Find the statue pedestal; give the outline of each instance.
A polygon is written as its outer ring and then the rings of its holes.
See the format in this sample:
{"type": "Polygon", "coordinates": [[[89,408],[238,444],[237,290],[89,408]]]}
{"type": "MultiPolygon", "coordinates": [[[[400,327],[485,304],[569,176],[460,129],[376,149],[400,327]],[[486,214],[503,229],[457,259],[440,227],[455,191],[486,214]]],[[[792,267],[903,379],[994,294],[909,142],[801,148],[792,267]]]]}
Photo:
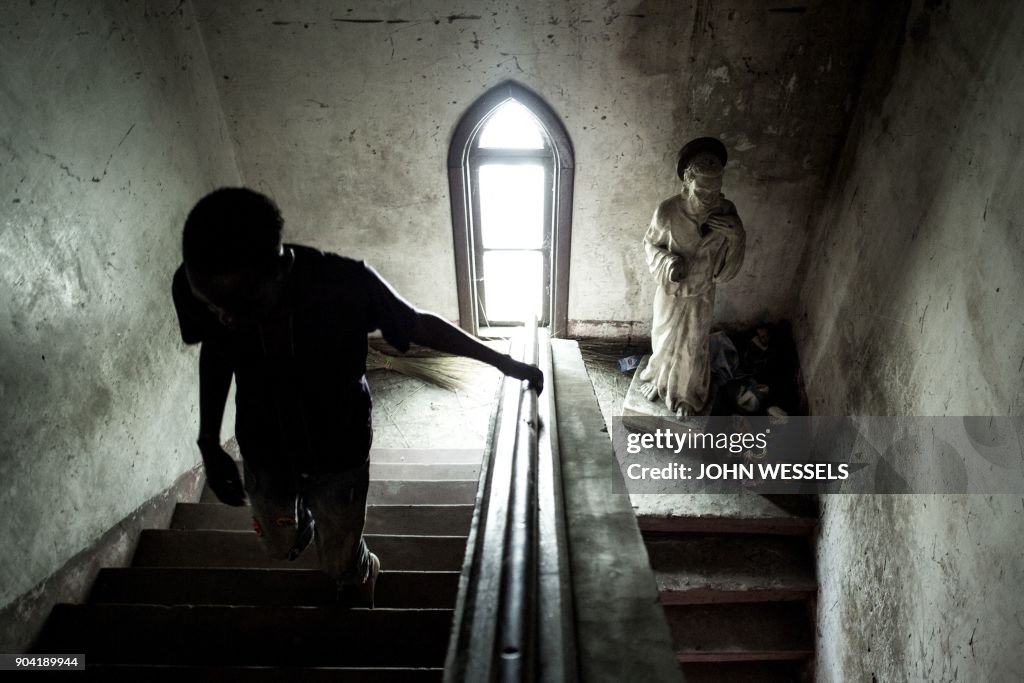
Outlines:
{"type": "Polygon", "coordinates": [[[703,431],[707,421],[707,415],[693,415],[680,419],[667,407],[663,399],[650,401],[640,393],[640,388],[643,383],[639,378],[649,362],[651,355],[645,355],[635,371],[626,396],[623,402],[622,415],[622,425],[631,432],[651,433],[658,429],[668,429],[678,432],[685,432],[688,428],[697,431],[703,431]]]}

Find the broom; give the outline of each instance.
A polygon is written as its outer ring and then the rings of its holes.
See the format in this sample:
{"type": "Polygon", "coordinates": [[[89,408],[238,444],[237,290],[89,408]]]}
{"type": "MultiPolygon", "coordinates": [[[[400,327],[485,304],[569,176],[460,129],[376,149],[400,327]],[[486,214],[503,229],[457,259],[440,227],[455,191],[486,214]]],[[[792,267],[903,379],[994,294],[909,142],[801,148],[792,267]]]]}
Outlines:
{"type": "Polygon", "coordinates": [[[635,354],[643,354],[650,353],[650,344],[644,340],[608,339],[596,338],[582,338],[577,340],[581,354],[585,362],[589,365],[605,366],[614,368],[618,359],[635,354]]]}
{"type": "Polygon", "coordinates": [[[473,360],[457,356],[421,357],[409,357],[393,356],[370,347],[367,353],[367,370],[385,369],[398,372],[406,376],[413,377],[451,391],[466,390],[472,386],[474,377],[478,377],[483,365],[473,360]]]}

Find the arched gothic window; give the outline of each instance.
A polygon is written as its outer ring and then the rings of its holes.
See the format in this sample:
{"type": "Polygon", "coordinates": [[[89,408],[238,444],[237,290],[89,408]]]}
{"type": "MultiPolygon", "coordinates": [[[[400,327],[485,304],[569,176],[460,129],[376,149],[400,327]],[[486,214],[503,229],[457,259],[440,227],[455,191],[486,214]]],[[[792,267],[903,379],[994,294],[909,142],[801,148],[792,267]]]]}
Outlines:
{"type": "Polygon", "coordinates": [[[536,315],[541,325],[549,326],[553,336],[564,336],[567,322],[568,273],[574,161],[570,139],[556,114],[537,95],[510,81],[487,92],[470,107],[457,126],[449,151],[449,172],[461,327],[476,335],[484,328],[518,325],[529,315],[536,315]]]}

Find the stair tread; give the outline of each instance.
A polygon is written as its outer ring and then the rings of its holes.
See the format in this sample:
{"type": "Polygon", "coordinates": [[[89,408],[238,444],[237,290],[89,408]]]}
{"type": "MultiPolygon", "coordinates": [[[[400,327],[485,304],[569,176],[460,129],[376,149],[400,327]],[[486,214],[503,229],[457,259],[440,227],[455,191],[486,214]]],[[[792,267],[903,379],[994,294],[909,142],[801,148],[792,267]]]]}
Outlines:
{"type": "Polygon", "coordinates": [[[803,659],[812,655],[814,650],[813,631],[809,622],[806,605],[802,602],[779,602],[775,603],[738,603],[682,605],[665,605],[665,612],[678,658],[682,661],[726,661],[749,660],[803,659]]]}
{"type": "MultiPolygon", "coordinates": [[[[470,504],[452,505],[378,505],[372,504],[367,506],[365,534],[439,535],[466,535],[469,531],[474,506],[470,504]]],[[[170,525],[170,529],[191,530],[224,530],[247,531],[252,529],[250,506],[234,507],[218,503],[177,503],[170,525]]]]}
{"type": "MultiPolygon", "coordinates": [[[[386,447],[372,447],[369,456],[371,462],[382,463],[407,462],[480,464],[483,458],[484,448],[408,448],[386,447]]],[[[241,455],[236,439],[232,438],[224,446],[225,450],[236,460],[240,460],[241,455]]]]}
{"type": "MultiPolygon", "coordinates": [[[[196,567],[253,567],[311,569],[320,567],[316,552],[312,545],[294,562],[267,557],[255,533],[238,531],[146,529],[141,532],[131,566],[196,567]]],[[[466,542],[466,536],[367,535],[365,539],[372,551],[380,557],[384,568],[396,570],[446,571],[461,571],[466,542]]]]}
{"type": "Polygon", "coordinates": [[[809,535],[819,523],[816,500],[805,496],[791,495],[767,496],[750,493],[746,494],[692,494],[688,495],[660,494],[633,495],[631,499],[641,530],[660,531],[735,533],[761,533],[809,535]]]}
{"type": "MultiPolygon", "coordinates": [[[[720,593],[737,593],[734,599],[743,600],[743,593],[778,600],[789,591],[796,599],[816,592],[813,557],[806,539],[794,536],[718,534],[662,534],[647,532],[644,536],[649,558],[660,592],[689,593],[694,601],[708,601],[712,599],[729,599],[728,595],[713,595],[720,593]]],[[[686,596],[673,596],[678,601],[686,596]]]]}
{"type": "Polygon", "coordinates": [[[435,449],[413,448],[373,448],[370,452],[370,459],[372,463],[435,463],[458,464],[470,464],[479,465],[483,458],[483,449],[435,449]]]}
{"type": "MultiPolygon", "coordinates": [[[[396,504],[416,505],[423,504],[474,504],[478,486],[478,479],[471,480],[419,481],[374,480],[370,481],[367,499],[369,504],[391,505],[396,504]]],[[[199,502],[221,504],[208,486],[204,486],[199,502]]]]}
{"type": "MultiPolygon", "coordinates": [[[[461,463],[450,463],[394,462],[376,463],[371,461],[369,473],[371,482],[394,481],[408,482],[425,481],[439,482],[456,481],[468,481],[477,482],[479,475],[479,464],[461,463]]],[[[201,494],[200,502],[217,502],[216,497],[206,484],[201,494]]],[[[244,478],[242,462],[236,460],[235,465],[238,470],[240,478],[244,478]]]]}
{"type": "MultiPolygon", "coordinates": [[[[330,580],[320,569],[193,568],[133,567],[101,569],[98,574],[89,597],[89,603],[188,605],[213,604],[226,605],[297,606],[331,606],[336,592],[330,580]]],[[[460,572],[381,571],[375,590],[376,607],[384,608],[454,608],[460,572]]]]}
{"type": "Polygon", "coordinates": [[[370,477],[374,480],[421,481],[477,480],[479,473],[479,464],[466,463],[412,462],[387,462],[381,463],[371,462],[370,471],[370,477]]]}
{"type": "MultiPolygon", "coordinates": [[[[478,478],[480,462],[463,462],[425,461],[418,460],[408,461],[390,461],[380,462],[371,457],[369,474],[371,480],[420,481],[476,480],[478,478]]],[[[243,475],[243,462],[236,459],[235,464],[241,478],[243,475]]]]}
{"type": "Polygon", "coordinates": [[[327,666],[443,666],[452,616],[452,610],[428,610],[350,609],[338,607],[191,606],[116,605],[104,604],[73,605],[57,604],[32,650],[38,652],[82,652],[91,665],[107,662],[136,663],[327,666]]]}

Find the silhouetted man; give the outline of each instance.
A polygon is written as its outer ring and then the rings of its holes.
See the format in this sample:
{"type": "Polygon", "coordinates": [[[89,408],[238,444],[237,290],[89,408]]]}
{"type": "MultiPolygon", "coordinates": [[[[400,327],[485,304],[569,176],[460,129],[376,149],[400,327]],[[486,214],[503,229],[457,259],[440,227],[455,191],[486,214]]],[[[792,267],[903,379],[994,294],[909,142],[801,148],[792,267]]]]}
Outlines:
{"type": "Polygon", "coordinates": [[[390,344],[404,352],[412,342],[493,365],[506,375],[528,381],[539,392],[544,384],[541,370],[493,350],[432,313],[415,309],[365,263],[300,245],[282,243],[283,218],[270,198],[245,188],[222,188],[201,199],[188,215],[183,232],[183,265],[174,273],[172,292],[184,343],[200,343],[200,426],[198,443],[210,487],[223,503],[240,506],[247,492],[252,506],[253,526],[271,557],[295,559],[315,537],[322,568],[336,581],[341,599],[370,607],[381,561],[368,550],[363,535],[372,433],[371,402],[366,376],[367,333],[379,329],[390,344]],[[234,462],[220,445],[221,422],[232,375],[236,383],[236,436],[244,463],[244,492],[234,462]]]}

